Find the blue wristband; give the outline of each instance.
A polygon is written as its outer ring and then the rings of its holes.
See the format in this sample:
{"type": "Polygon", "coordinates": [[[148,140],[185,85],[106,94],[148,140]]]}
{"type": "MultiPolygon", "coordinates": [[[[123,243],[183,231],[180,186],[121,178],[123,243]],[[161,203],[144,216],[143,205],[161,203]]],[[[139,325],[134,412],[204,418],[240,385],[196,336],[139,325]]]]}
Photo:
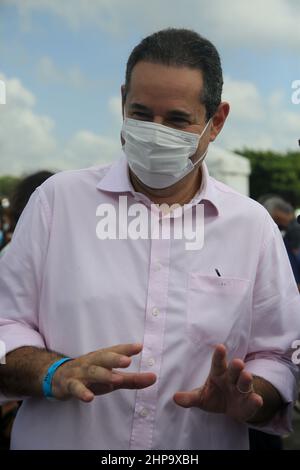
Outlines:
{"type": "Polygon", "coordinates": [[[52,389],[52,382],[53,376],[58,367],[64,363],[65,362],[72,360],[71,358],[65,357],[53,363],[49,368],[43,380],[43,385],[42,383],[44,396],[48,398],[53,398],[52,389]]]}

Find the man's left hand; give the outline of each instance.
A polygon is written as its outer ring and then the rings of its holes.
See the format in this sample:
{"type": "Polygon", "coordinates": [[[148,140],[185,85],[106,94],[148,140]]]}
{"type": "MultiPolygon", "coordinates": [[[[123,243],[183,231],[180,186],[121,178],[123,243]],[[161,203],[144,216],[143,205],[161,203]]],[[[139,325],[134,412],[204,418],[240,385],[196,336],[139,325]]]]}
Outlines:
{"type": "Polygon", "coordinates": [[[177,392],[174,396],[174,401],[180,406],[185,408],[196,407],[208,412],[223,413],[240,422],[245,422],[252,419],[263,405],[263,398],[255,392],[253,386],[253,378],[252,374],[244,370],[246,364],[240,359],[233,359],[228,366],[226,358],[226,349],[224,345],[220,344],[216,348],[213,355],[210,372],[204,386],[191,391],[177,392]]]}

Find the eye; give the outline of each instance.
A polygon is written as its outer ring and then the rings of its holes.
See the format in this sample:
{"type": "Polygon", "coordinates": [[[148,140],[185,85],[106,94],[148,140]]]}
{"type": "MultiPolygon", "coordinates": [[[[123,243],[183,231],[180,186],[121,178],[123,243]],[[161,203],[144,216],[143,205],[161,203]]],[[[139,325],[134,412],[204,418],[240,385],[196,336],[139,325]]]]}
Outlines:
{"type": "Polygon", "coordinates": [[[181,118],[173,118],[173,121],[180,122],[187,122],[185,119],[181,118]]]}
{"type": "Polygon", "coordinates": [[[174,117],[170,119],[170,122],[172,122],[176,124],[177,125],[184,125],[182,126],[186,125],[186,126],[190,124],[191,123],[187,120],[183,118],[178,118],[174,117]]]}
{"type": "Polygon", "coordinates": [[[140,119],[147,120],[151,119],[151,116],[147,115],[146,113],[140,112],[134,112],[133,111],[132,116],[135,116],[140,119]]]}

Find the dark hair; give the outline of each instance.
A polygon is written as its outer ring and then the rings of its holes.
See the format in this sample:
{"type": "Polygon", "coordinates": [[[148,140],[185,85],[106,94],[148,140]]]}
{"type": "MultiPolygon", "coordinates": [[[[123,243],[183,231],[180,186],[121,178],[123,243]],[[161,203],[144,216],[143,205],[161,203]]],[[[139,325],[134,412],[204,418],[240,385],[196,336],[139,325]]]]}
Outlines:
{"type": "Polygon", "coordinates": [[[34,190],[39,186],[46,180],[54,174],[54,173],[47,171],[40,171],[30,175],[21,180],[16,187],[13,193],[9,213],[11,221],[11,230],[14,230],[15,226],[29,199],[34,190]]]}
{"type": "Polygon", "coordinates": [[[200,99],[206,108],[206,115],[207,121],[215,113],[221,101],[223,82],[222,70],[220,57],[214,45],[208,40],[192,30],[184,29],[169,28],[157,32],[143,39],[132,51],[127,61],[125,83],[125,98],[129,90],[131,74],[134,67],[139,61],[144,61],[171,66],[188,67],[194,69],[202,70],[204,84],[200,99]]]}
{"type": "Polygon", "coordinates": [[[291,204],[287,202],[280,197],[279,196],[275,196],[273,197],[267,198],[262,204],[267,210],[271,216],[273,215],[276,210],[282,212],[286,214],[293,214],[294,210],[291,204]]]}

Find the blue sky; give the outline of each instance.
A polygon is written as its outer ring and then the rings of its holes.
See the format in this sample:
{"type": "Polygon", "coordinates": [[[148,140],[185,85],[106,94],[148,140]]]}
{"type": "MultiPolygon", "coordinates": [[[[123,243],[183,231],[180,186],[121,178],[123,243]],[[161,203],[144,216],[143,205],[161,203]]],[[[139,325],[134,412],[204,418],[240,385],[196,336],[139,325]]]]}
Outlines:
{"type": "Polygon", "coordinates": [[[1,0],[0,5],[0,79],[5,81],[7,88],[7,104],[0,106],[0,144],[3,151],[0,161],[0,173],[20,173],[47,166],[54,169],[80,167],[112,160],[118,155],[121,114],[119,99],[120,86],[123,82],[126,62],[131,49],[146,35],[163,27],[172,26],[190,27],[212,40],[221,54],[224,74],[224,98],[230,102],[232,107],[230,118],[217,143],[229,149],[247,146],[254,148],[271,148],[277,150],[297,149],[297,142],[300,137],[300,107],[291,103],[291,82],[300,78],[299,46],[300,42],[300,3],[296,0],[252,0],[251,4],[246,0],[164,0],[140,1],[132,0],[1,0]]]}

